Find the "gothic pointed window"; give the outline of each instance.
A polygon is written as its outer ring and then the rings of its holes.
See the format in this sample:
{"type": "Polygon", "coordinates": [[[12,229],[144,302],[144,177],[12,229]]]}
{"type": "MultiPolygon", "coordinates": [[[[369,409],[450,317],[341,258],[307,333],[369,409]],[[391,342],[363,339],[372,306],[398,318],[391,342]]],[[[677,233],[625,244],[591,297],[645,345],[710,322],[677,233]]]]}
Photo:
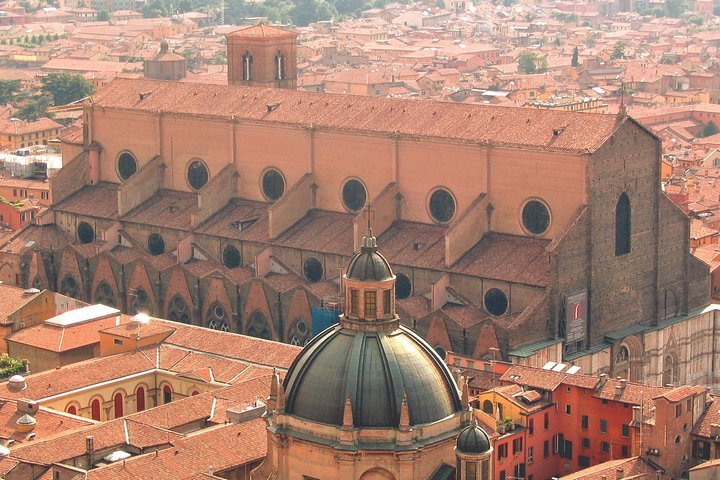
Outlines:
{"type": "Polygon", "coordinates": [[[275,74],[276,80],[285,80],[285,57],[282,51],[278,51],[277,55],[275,57],[275,74]]]}
{"type": "Polygon", "coordinates": [[[190,310],[187,303],[184,298],[180,294],[176,294],[170,302],[168,310],[168,318],[173,321],[189,324],[191,319],[190,310]]]}
{"type": "Polygon", "coordinates": [[[143,287],[138,287],[132,295],[133,297],[131,301],[131,311],[135,314],[141,312],[147,312],[149,303],[149,296],[143,287]]]}
{"type": "Polygon", "coordinates": [[[289,333],[289,343],[293,345],[302,346],[306,345],[310,339],[310,330],[307,325],[304,319],[298,318],[294,323],[289,333]]]}
{"type": "Polygon", "coordinates": [[[631,208],[630,201],[626,193],[622,193],[616,205],[615,220],[615,255],[618,256],[624,255],[629,253],[631,248],[631,208]]]}
{"type": "Polygon", "coordinates": [[[95,303],[101,304],[112,307],[116,305],[115,295],[111,286],[107,282],[103,281],[98,285],[95,295],[95,303]]]}
{"type": "Polygon", "coordinates": [[[68,296],[76,299],[80,299],[80,291],[78,283],[73,276],[67,275],[61,282],[60,289],[60,293],[66,296],[68,296]]]}
{"type": "Polygon", "coordinates": [[[245,81],[251,81],[253,76],[253,57],[250,52],[246,52],[242,58],[242,74],[243,72],[242,79],[245,81]]]}
{"type": "Polygon", "coordinates": [[[209,307],[207,318],[208,320],[208,327],[212,329],[221,331],[225,332],[229,331],[229,327],[227,321],[227,316],[225,308],[219,303],[215,303],[209,307]]]}
{"type": "Polygon", "coordinates": [[[265,317],[262,313],[258,311],[254,311],[250,316],[248,321],[247,334],[254,337],[266,339],[271,340],[272,338],[271,332],[265,317]]]}

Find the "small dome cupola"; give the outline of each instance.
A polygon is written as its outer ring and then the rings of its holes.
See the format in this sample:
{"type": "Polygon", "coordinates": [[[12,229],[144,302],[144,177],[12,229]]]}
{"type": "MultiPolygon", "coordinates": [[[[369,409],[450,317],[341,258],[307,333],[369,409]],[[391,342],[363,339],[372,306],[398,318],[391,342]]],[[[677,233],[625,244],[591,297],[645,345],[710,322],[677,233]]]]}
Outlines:
{"type": "Polygon", "coordinates": [[[386,324],[395,329],[398,318],[395,312],[395,296],[394,291],[396,278],[387,260],[378,251],[377,240],[373,233],[372,228],[368,225],[367,235],[363,237],[360,251],[356,253],[348,265],[347,272],[344,276],[345,292],[345,309],[342,321],[355,322],[374,322],[380,324],[386,324]]]}
{"type": "Polygon", "coordinates": [[[347,278],[360,281],[384,281],[394,278],[390,265],[384,257],[378,252],[376,239],[373,235],[372,228],[369,228],[367,234],[363,237],[361,249],[349,263],[347,273],[347,278]]]}
{"type": "Polygon", "coordinates": [[[492,473],[492,463],[491,458],[493,450],[489,436],[477,423],[477,419],[473,417],[472,423],[463,429],[458,436],[456,441],[455,452],[457,459],[457,463],[456,480],[490,480],[493,478],[492,473]]]}
{"type": "Polygon", "coordinates": [[[456,447],[458,452],[468,455],[480,455],[488,453],[492,450],[490,439],[486,432],[473,421],[472,424],[464,428],[458,437],[456,443],[456,447]]]}

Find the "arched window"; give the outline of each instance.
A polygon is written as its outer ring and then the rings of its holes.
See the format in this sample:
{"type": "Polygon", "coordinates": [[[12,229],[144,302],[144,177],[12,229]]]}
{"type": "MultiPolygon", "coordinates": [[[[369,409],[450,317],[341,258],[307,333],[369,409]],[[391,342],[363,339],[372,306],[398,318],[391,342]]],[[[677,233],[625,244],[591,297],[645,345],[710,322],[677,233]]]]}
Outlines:
{"type": "Polygon", "coordinates": [[[180,294],[176,294],[172,299],[169,304],[168,309],[168,318],[173,321],[189,324],[191,319],[190,314],[190,310],[186,301],[180,294]]]}
{"type": "Polygon", "coordinates": [[[199,391],[195,390],[193,390],[191,394],[191,396],[194,396],[199,395],[199,391]]]}
{"type": "Polygon", "coordinates": [[[285,57],[282,51],[278,51],[277,55],[275,57],[275,76],[276,80],[285,80],[285,57]]]}
{"type": "Polygon", "coordinates": [[[62,281],[60,287],[60,293],[67,296],[77,299],[81,299],[79,287],[77,282],[73,276],[67,275],[62,281]]]}
{"type": "Polygon", "coordinates": [[[77,415],[77,409],[75,405],[71,405],[67,407],[67,413],[74,415],[77,415]]]}
{"type": "Polygon", "coordinates": [[[305,320],[301,318],[297,318],[289,332],[288,339],[289,337],[289,343],[293,345],[304,346],[309,342],[310,338],[310,331],[305,320]]]}
{"type": "Polygon", "coordinates": [[[120,418],[124,415],[124,411],[123,407],[124,401],[122,394],[119,392],[114,395],[114,412],[115,418],[120,418]]]}
{"type": "Polygon", "coordinates": [[[247,334],[254,337],[266,339],[271,340],[272,338],[271,332],[265,317],[262,312],[255,310],[250,316],[247,329],[247,334]]]}
{"type": "Polygon", "coordinates": [[[242,75],[243,73],[242,79],[246,81],[251,81],[253,76],[253,57],[250,52],[246,52],[242,58],[242,75]]]}
{"type": "Polygon", "coordinates": [[[136,393],[136,410],[137,412],[144,411],[145,409],[145,399],[146,401],[145,395],[146,395],[144,387],[141,386],[137,388],[136,393]]]}
{"type": "Polygon", "coordinates": [[[172,402],[172,389],[169,385],[165,385],[163,388],[163,403],[166,404],[172,402]]]}
{"type": "Polygon", "coordinates": [[[663,367],[663,373],[662,378],[663,386],[668,385],[674,385],[678,382],[679,366],[677,359],[672,354],[668,354],[664,356],[663,367]]]}
{"type": "Polygon", "coordinates": [[[149,296],[143,287],[139,287],[135,289],[134,293],[131,293],[132,298],[131,303],[131,311],[135,314],[142,312],[147,312],[149,303],[149,296]]]}
{"type": "Polygon", "coordinates": [[[101,281],[97,288],[95,296],[95,303],[101,304],[112,307],[116,305],[115,295],[113,291],[111,286],[105,281],[101,281]]]}
{"type": "Polygon", "coordinates": [[[615,255],[617,256],[624,255],[630,252],[631,246],[631,208],[630,201],[626,193],[622,193],[616,205],[615,220],[615,255]]]}
{"type": "Polygon", "coordinates": [[[208,310],[207,317],[208,323],[208,327],[212,329],[221,331],[225,332],[229,331],[229,327],[227,321],[227,317],[225,309],[222,305],[218,303],[214,303],[208,310]]]}
{"type": "Polygon", "coordinates": [[[483,403],[483,412],[489,414],[489,415],[493,415],[494,408],[493,407],[493,403],[489,400],[485,400],[483,403]]]}
{"type": "Polygon", "coordinates": [[[100,408],[101,410],[100,400],[98,399],[94,399],[91,403],[91,419],[99,421],[101,418],[101,413],[100,408]]]}

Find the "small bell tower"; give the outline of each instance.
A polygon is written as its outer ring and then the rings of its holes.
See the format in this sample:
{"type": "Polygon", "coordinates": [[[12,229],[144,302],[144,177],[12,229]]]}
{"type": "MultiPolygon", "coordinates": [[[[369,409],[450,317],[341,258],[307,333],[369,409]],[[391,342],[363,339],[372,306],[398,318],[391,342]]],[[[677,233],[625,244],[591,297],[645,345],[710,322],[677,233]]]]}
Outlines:
{"type": "Polygon", "coordinates": [[[261,23],[242,28],[226,35],[227,43],[228,71],[228,85],[239,85],[295,89],[297,85],[297,32],[261,23]]]}

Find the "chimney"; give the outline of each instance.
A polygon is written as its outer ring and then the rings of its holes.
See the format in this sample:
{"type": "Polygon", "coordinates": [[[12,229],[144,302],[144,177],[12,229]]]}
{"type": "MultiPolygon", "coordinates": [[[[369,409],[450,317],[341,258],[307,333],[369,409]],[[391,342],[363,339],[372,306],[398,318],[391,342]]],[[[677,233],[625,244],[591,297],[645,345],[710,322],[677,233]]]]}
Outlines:
{"type": "Polygon", "coordinates": [[[622,395],[623,391],[624,391],[627,384],[627,380],[625,379],[620,379],[618,384],[616,386],[616,395],[622,395]]]}
{"type": "Polygon", "coordinates": [[[642,421],[642,407],[640,406],[633,406],[632,417],[632,421],[637,423],[641,423],[642,421]]]}
{"type": "Polygon", "coordinates": [[[94,462],[94,440],[93,436],[86,436],[86,452],[88,465],[87,468],[89,471],[92,467],[94,462]]]}
{"type": "Polygon", "coordinates": [[[599,375],[599,382],[597,386],[597,388],[598,390],[603,388],[605,385],[607,381],[607,374],[603,373],[599,375]]]}
{"type": "Polygon", "coordinates": [[[620,480],[624,478],[624,471],[622,467],[618,467],[617,469],[616,467],[616,480],[620,480]]]}
{"type": "Polygon", "coordinates": [[[34,415],[39,411],[39,405],[36,401],[24,398],[17,399],[17,411],[23,413],[34,415]]]}

